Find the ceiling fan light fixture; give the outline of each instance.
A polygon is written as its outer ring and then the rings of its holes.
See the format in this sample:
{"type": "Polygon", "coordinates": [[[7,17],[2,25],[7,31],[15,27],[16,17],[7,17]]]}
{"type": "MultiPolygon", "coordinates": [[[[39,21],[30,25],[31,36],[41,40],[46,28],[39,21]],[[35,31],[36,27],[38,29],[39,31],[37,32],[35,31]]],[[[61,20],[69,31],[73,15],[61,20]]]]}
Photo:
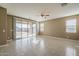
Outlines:
{"type": "Polygon", "coordinates": [[[68,5],[68,3],[61,3],[62,8],[63,7],[68,5]]]}

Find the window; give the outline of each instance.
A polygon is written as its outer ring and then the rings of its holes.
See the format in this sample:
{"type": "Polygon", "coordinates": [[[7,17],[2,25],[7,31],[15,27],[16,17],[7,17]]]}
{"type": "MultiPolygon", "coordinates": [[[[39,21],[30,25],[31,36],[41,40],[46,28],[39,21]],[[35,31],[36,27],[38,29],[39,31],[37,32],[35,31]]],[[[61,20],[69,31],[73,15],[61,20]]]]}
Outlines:
{"type": "Polygon", "coordinates": [[[76,19],[70,19],[72,20],[67,20],[66,23],[66,32],[75,33],[76,33],[76,19]]]}
{"type": "Polygon", "coordinates": [[[40,31],[43,32],[44,32],[44,23],[40,23],[40,31]]]}

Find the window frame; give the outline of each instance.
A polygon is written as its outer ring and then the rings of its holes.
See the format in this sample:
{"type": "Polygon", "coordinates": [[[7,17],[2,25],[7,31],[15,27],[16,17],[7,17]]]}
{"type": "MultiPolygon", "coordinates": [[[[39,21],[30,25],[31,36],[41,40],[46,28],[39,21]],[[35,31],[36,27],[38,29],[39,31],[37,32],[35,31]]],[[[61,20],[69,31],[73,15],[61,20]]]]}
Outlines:
{"type": "Polygon", "coordinates": [[[66,28],[65,29],[66,33],[76,33],[77,31],[77,26],[76,28],[77,22],[76,18],[72,18],[65,21],[66,28]],[[70,23],[70,25],[66,23],[69,21],[71,21],[75,20],[74,24],[71,25],[70,23]],[[69,28],[71,29],[75,29],[72,31],[70,31],[69,28]],[[70,26],[74,26],[75,27],[70,27],[70,26]]]}

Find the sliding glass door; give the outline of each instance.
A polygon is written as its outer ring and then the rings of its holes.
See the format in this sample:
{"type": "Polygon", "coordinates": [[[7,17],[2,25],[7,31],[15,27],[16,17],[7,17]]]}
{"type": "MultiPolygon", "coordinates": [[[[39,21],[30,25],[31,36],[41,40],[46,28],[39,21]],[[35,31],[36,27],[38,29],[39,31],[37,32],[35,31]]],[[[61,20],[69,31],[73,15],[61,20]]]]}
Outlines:
{"type": "Polygon", "coordinates": [[[26,21],[22,21],[22,39],[27,38],[27,36],[28,30],[27,32],[28,28],[28,23],[26,21]]]}
{"type": "Polygon", "coordinates": [[[28,21],[21,19],[22,20],[18,20],[20,19],[16,20],[16,39],[24,39],[30,37],[36,36],[36,23],[28,21]]]}
{"type": "Polygon", "coordinates": [[[28,22],[28,37],[32,37],[32,22],[28,22]]]}
{"type": "Polygon", "coordinates": [[[22,37],[22,25],[20,20],[17,20],[16,23],[16,37],[17,39],[21,39],[22,37]]]}

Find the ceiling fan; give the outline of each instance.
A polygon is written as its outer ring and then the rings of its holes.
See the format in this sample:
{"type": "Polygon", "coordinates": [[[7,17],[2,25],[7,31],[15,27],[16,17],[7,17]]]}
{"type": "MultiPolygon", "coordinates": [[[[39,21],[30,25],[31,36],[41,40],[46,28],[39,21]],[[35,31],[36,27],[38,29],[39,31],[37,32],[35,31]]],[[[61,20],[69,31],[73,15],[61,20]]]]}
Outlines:
{"type": "Polygon", "coordinates": [[[41,13],[41,17],[45,17],[50,16],[49,14],[45,14],[41,13]]]}
{"type": "Polygon", "coordinates": [[[42,10],[39,16],[41,16],[41,17],[46,19],[49,15],[50,17],[50,14],[48,10],[49,9],[42,9],[42,10]]]}
{"type": "Polygon", "coordinates": [[[50,10],[47,8],[42,8],[38,13],[36,16],[39,17],[39,21],[42,20],[47,20],[51,14],[50,15],[50,10]]]}

